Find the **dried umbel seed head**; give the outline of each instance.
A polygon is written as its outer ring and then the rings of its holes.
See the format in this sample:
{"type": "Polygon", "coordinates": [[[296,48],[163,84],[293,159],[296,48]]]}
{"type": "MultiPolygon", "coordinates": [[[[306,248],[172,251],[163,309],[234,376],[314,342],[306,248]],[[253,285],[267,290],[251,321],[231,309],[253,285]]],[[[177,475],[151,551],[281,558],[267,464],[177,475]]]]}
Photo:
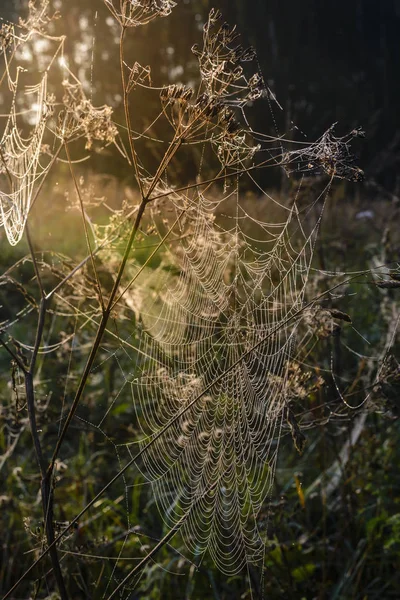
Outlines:
{"type": "Polygon", "coordinates": [[[146,24],[158,17],[168,16],[177,3],[172,0],[119,0],[119,8],[116,7],[117,3],[116,0],[103,0],[113,15],[123,28],[130,27],[134,27],[146,24]]]}
{"type": "Polygon", "coordinates": [[[333,319],[333,316],[330,310],[325,309],[317,305],[306,310],[304,314],[304,319],[307,324],[312,330],[318,338],[322,339],[331,336],[335,336],[340,334],[341,328],[333,319]]]}
{"type": "Polygon", "coordinates": [[[118,131],[112,120],[112,108],[106,105],[99,107],[94,107],[91,102],[87,99],[80,85],[71,84],[67,81],[63,82],[65,91],[63,99],[64,109],[58,116],[58,124],[57,131],[60,138],[65,139],[82,135],[86,138],[86,149],[91,149],[94,139],[109,144],[115,142],[118,131]]]}
{"type": "MultiPolygon", "coordinates": [[[[208,19],[203,28],[203,45],[201,49],[197,44],[192,47],[192,51],[198,59],[202,83],[205,93],[196,103],[200,108],[207,104],[204,116],[209,119],[215,117],[219,112],[215,99],[219,99],[221,105],[243,108],[247,103],[255,101],[262,96],[265,86],[262,77],[257,73],[248,79],[241,62],[252,60],[255,56],[255,52],[253,48],[244,49],[237,41],[238,35],[235,28],[226,23],[218,23],[220,15],[216,15],[215,11],[211,11],[208,19]]],[[[231,124],[230,134],[234,133],[231,124]]]]}
{"type": "Polygon", "coordinates": [[[0,30],[0,49],[3,50],[7,49],[10,46],[14,39],[14,36],[13,25],[4,23],[1,27],[0,30]]]}
{"type": "Polygon", "coordinates": [[[185,104],[189,102],[193,95],[193,89],[183,85],[179,84],[174,84],[169,86],[162,89],[160,93],[160,97],[162,101],[167,102],[175,102],[177,101],[183,104],[185,104]]]}

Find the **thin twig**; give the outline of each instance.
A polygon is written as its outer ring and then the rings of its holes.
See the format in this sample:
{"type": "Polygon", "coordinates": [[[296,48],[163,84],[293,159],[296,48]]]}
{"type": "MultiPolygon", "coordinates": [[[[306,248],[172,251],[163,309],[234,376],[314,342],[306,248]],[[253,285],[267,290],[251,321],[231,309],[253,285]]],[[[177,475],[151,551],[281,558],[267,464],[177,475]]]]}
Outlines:
{"type": "Polygon", "coordinates": [[[26,374],[27,370],[26,366],[20,359],[8,346],[0,336],[0,343],[10,355],[16,363],[21,370],[26,374]]]}
{"type": "Polygon", "coordinates": [[[45,294],[36,258],[32,241],[28,224],[27,222],[25,225],[25,231],[32,260],[33,265],[40,292],[42,298],[45,298],[46,294],[45,294]]]}
{"type": "Polygon", "coordinates": [[[101,306],[103,314],[105,309],[103,296],[100,282],[95,262],[94,257],[93,251],[91,246],[89,234],[87,226],[86,217],[81,192],[73,170],[67,141],[64,144],[71,176],[73,180],[76,192],[79,200],[83,224],[86,242],[89,252],[90,259],[92,264],[93,271],[95,276],[99,299],[101,306]]]}
{"type": "Polygon", "coordinates": [[[124,109],[129,143],[132,159],[135,171],[135,174],[141,197],[144,198],[143,188],[139,168],[138,160],[133,140],[129,106],[129,96],[125,79],[124,70],[124,57],[123,48],[124,38],[126,31],[126,27],[121,26],[120,45],[120,66],[123,96],[124,109]]]}
{"type": "Polygon", "coordinates": [[[119,295],[115,300],[112,306],[112,310],[136,280],[159,250],[165,242],[173,230],[175,226],[180,220],[185,213],[187,209],[183,209],[178,216],[167,232],[157,245],[153,251],[149,256],[134,276],[119,295]]]}
{"type": "Polygon", "coordinates": [[[101,319],[95,339],[88,358],[73,401],[56,444],[47,472],[52,473],[56,459],[72,419],[75,413],[86,385],[89,376],[99,347],[108,322],[111,311],[128,258],[146,206],[146,202],[142,201],[133,227],[130,236],[114,285],[101,319]]]}

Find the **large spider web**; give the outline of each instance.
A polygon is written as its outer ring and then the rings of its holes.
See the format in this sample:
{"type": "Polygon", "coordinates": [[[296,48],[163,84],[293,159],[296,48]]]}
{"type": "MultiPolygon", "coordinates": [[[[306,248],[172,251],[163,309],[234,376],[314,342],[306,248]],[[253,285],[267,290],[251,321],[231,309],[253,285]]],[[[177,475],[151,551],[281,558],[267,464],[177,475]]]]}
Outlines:
{"type": "MultiPolygon", "coordinates": [[[[133,398],[138,400],[138,421],[148,437],[173,421],[166,434],[158,439],[144,455],[142,471],[152,481],[154,493],[167,527],[173,527],[184,513],[188,517],[183,526],[183,535],[191,552],[196,555],[208,549],[220,570],[234,574],[247,563],[261,558],[264,547],[256,518],[272,484],[285,405],[289,365],[296,355],[296,318],[302,307],[313,247],[313,234],[305,237],[300,250],[294,250],[291,238],[291,228],[299,226],[293,210],[283,227],[257,220],[256,227],[260,234],[259,249],[255,250],[254,240],[242,230],[241,223],[252,218],[240,205],[237,192],[229,200],[236,203],[237,214],[231,230],[217,230],[213,217],[220,201],[207,200],[201,193],[191,202],[190,219],[195,225],[189,240],[180,245],[180,256],[172,258],[179,264],[180,276],[172,278],[167,276],[154,301],[141,311],[142,329],[139,346],[140,352],[135,371],[138,375],[131,384],[133,398]]],[[[176,211],[183,209],[177,200],[176,211]]]]}

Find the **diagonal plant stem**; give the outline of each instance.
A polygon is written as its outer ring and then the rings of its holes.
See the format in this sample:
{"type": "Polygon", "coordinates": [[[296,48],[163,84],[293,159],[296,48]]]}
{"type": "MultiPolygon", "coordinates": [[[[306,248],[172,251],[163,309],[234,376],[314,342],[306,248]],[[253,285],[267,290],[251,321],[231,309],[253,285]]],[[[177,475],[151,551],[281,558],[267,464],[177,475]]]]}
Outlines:
{"type": "Polygon", "coordinates": [[[26,373],[26,366],[22,361],[9,347],[6,342],[2,339],[1,334],[0,336],[0,344],[8,353],[15,362],[17,366],[21,369],[24,374],[26,373]]]}
{"type": "Polygon", "coordinates": [[[100,282],[94,258],[93,250],[92,249],[87,225],[86,218],[81,192],[73,169],[69,150],[67,141],[64,143],[70,171],[74,184],[75,189],[79,200],[80,207],[86,242],[89,252],[90,259],[95,277],[99,300],[101,305],[102,311],[104,313],[105,306],[100,282]]]}
{"type": "Polygon", "coordinates": [[[136,280],[150,262],[153,257],[154,257],[165,242],[176,225],[180,220],[185,213],[187,209],[183,209],[169,229],[146,260],[123,290],[113,302],[112,310],[136,280]]]}
{"type": "MultiPolygon", "coordinates": [[[[102,340],[115,300],[120,283],[137,233],[147,204],[151,201],[150,196],[171,161],[182,144],[183,139],[182,134],[175,135],[164,155],[149,188],[145,195],[141,183],[140,187],[142,200],[139,206],[135,221],[111,292],[103,313],[88,359],[73,401],[56,444],[47,472],[51,474],[54,468],[55,462],[70,424],[78,406],[84,390],[102,340]]],[[[133,161],[135,166],[136,176],[139,182],[141,181],[136,155],[132,140],[129,111],[127,101],[128,97],[127,94],[125,78],[122,73],[122,83],[124,87],[123,91],[125,102],[125,111],[127,122],[128,134],[130,141],[133,161]]],[[[120,47],[121,59],[121,69],[123,69],[123,52],[120,47]]],[[[123,28],[120,42],[122,47],[124,30],[123,28]]]]}
{"type": "MultiPolygon", "coordinates": [[[[40,288],[43,295],[39,307],[39,317],[38,321],[35,341],[31,359],[29,369],[24,371],[25,386],[27,409],[34,449],[41,475],[41,493],[45,530],[53,571],[62,600],[68,600],[68,597],[61,569],[56,545],[54,543],[55,538],[54,527],[53,510],[54,502],[52,484],[52,473],[46,473],[46,467],[47,463],[45,459],[40,441],[36,417],[36,409],[34,385],[34,374],[38,352],[43,334],[47,307],[47,302],[44,296],[43,288],[40,283],[40,288]]],[[[32,254],[32,258],[37,269],[36,260],[33,251],[33,247],[30,245],[32,254]]],[[[38,280],[40,282],[40,276],[37,270],[38,280]]]]}
{"type": "Polygon", "coordinates": [[[88,358],[73,401],[56,444],[53,455],[47,470],[49,474],[53,472],[56,459],[73,417],[76,411],[84,390],[105,331],[112,308],[127,261],[143,215],[147,202],[142,199],[137,215],[124,255],[109,298],[106,306],[103,312],[93,345],[88,358]]]}
{"type": "Polygon", "coordinates": [[[120,41],[120,67],[123,95],[124,110],[131,156],[134,167],[136,180],[138,184],[141,197],[144,198],[143,186],[140,174],[137,154],[135,149],[132,135],[132,131],[129,107],[129,94],[126,83],[124,71],[124,50],[123,52],[124,39],[126,31],[126,27],[122,26],[121,28],[120,41]]]}

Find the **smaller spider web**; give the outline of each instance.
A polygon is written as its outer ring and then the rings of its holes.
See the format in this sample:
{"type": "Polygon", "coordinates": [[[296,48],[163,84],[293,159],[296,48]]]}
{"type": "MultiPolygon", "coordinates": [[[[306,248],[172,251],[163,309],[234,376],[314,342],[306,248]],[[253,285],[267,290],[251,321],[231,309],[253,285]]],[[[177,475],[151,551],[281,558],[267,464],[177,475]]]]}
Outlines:
{"type": "Polygon", "coordinates": [[[23,137],[18,127],[16,112],[16,98],[18,83],[18,77],[14,95],[12,109],[0,143],[2,164],[1,170],[7,179],[10,187],[10,192],[0,191],[0,225],[4,227],[10,245],[16,245],[22,237],[32,201],[35,183],[42,174],[40,170],[39,161],[43,136],[45,131],[47,118],[46,114],[47,76],[46,72],[38,85],[26,88],[26,94],[33,97],[32,108],[31,112],[36,124],[28,137],[23,137]]]}

